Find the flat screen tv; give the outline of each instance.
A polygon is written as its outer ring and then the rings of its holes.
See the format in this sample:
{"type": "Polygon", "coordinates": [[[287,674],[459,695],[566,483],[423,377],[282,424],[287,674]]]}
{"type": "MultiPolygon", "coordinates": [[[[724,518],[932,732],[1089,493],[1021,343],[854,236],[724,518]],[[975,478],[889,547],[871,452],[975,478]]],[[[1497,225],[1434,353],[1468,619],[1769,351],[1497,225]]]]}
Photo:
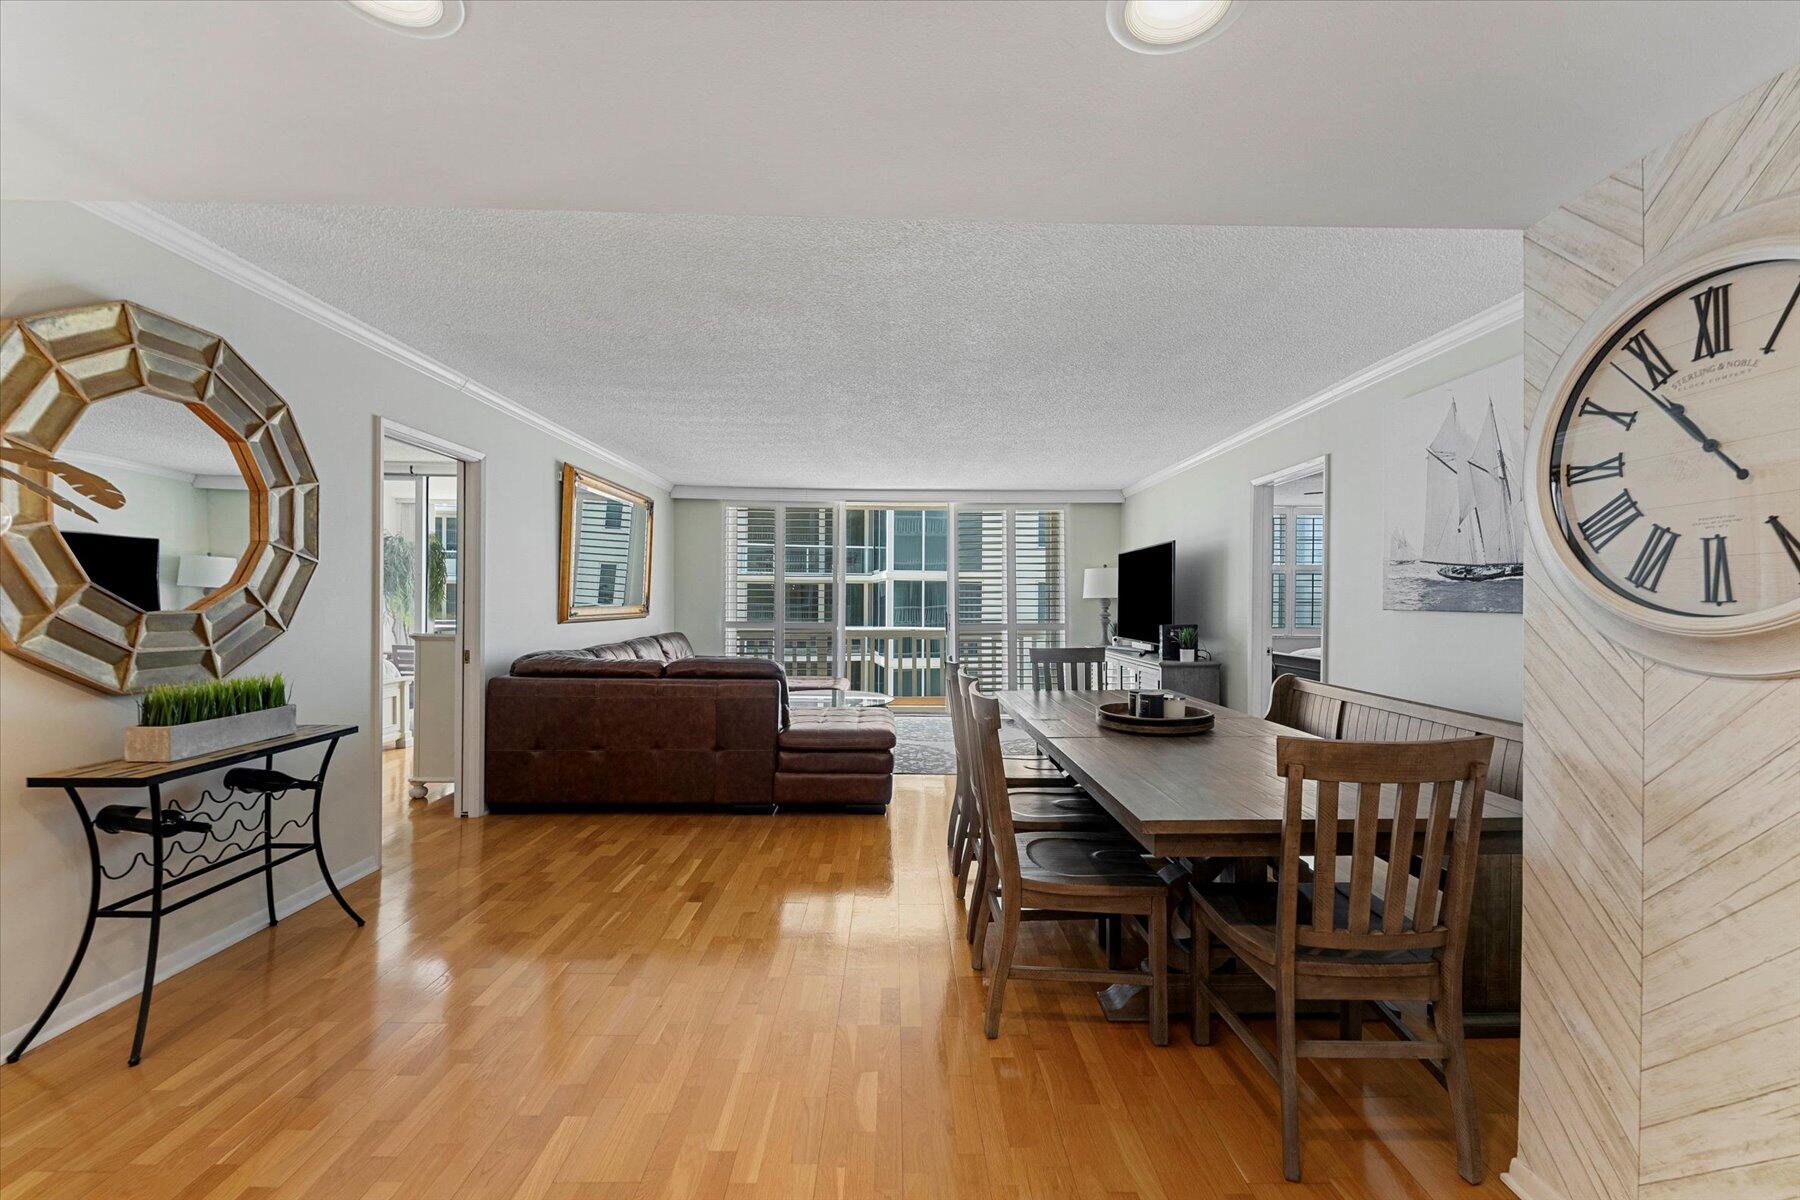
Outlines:
{"type": "Polygon", "coordinates": [[[1154,645],[1158,642],[1159,626],[1173,622],[1175,562],[1175,545],[1172,541],[1121,553],[1118,566],[1117,635],[1122,638],[1154,645]]]}
{"type": "Polygon", "coordinates": [[[62,536],[92,582],[116,596],[146,611],[155,611],[161,608],[157,571],[159,539],[62,530],[62,536]]]}

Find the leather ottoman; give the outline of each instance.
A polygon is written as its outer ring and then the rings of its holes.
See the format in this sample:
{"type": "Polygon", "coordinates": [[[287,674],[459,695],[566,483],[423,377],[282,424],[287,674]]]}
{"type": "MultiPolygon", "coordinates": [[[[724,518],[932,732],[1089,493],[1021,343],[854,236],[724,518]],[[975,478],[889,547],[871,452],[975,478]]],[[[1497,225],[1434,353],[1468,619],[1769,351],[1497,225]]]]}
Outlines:
{"type": "Polygon", "coordinates": [[[893,786],[893,748],[896,742],[894,716],[885,708],[794,709],[789,727],[779,735],[773,799],[778,807],[844,807],[868,811],[884,811],[891,799],[893,786]]]}

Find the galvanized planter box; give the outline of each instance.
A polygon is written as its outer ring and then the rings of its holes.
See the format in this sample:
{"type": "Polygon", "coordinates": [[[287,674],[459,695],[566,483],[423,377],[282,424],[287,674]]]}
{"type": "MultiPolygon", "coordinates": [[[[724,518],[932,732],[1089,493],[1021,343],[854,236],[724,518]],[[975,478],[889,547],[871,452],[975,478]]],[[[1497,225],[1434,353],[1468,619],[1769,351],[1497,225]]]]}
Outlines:
{"type": "Polygon", "coordinates": [[[297,727],[297,706],[288,705],[252,713],[172,726],[130,726],[125,731],[125,761],[168,762],[206,755],[249,743],[280,737],[294,732],[297,727]]]}

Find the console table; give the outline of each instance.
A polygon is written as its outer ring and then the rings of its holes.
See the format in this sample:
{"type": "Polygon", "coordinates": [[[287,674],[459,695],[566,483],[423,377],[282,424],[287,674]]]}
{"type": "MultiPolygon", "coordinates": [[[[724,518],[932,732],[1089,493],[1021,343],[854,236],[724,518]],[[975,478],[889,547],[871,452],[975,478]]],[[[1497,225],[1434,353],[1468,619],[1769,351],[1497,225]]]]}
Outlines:
{"type": "Polygon", "coordinates": [[[1217,703],[1222,702],[1221,663],[1217,660],[1185,661],[1160,659],[1153,654],[1142,654],[1120,647],[1107,647],[1106,663],[1119,672],[1122,686],[1174,692],[1200,700],[1217,703]]]}
{"type": "Polygon", "coordinates": [[[357,725],[306,725],[288,735],[193,758],[169,762],[113,761],[26,779],[27,787],[58,788],[66,793],[81,823],[90,857],[90,888],[85,924],[67,971],[38,1019],[6,1058],[15,1063],[45,1026],[75,978],[99,919],[135,919],[149,922],[146,966],[129,1066],[140,1062],[154,984],[160,928],[163,917],[237,883],[263,877],[269,925],[276,925],[273,868],[308,854],[315,856],[323,879],[336,902],[359,927],[365,923],[340,892],[328,868],[321,840],[319,817],[325,776],[339,740],[359,730],[357,725]],[[227,767],[222,798],[208,790],[186,807],[162,796],[164,784],[227,767]],[[97,833],[137,835],[149,841],[116,873],[102,862],[97,833]],[[302,778],[274,770],[275,755],[323,743],[326,750],[315,776],[302,778]],[[148,807],[112,804],[91,810],[79,789],[147,789],[148,807]],[[274,828],[273,805],[289,791],[311,792],[310,812],[274,828]],[[148,867],[148,886],[102,905],[103,882],[123,881],[148,867]],[[258,856],[258,864],[172,900],[169,891],[258,856]],[[310,837],[276,841],[291,830],[310,830],[310,837]],[[234,766],[262,758],[262,768],[234,766]],[[191,834],[191,845],[176,840],[191,834]]]}

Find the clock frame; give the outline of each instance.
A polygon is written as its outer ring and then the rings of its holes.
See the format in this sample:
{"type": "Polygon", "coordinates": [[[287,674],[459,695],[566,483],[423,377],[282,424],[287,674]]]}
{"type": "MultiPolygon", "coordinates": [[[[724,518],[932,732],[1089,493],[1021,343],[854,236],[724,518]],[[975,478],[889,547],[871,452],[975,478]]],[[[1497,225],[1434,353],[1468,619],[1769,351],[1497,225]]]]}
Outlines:
{"type": "MultiPolygon", "coordinates": [[[[1709,674],[1761,678],[1800,674],[1800,589],[1791,600],[1756,611],[1729,615],[1693,615],[1637,603],[1591,572],[1582,552],[1566,540],[1551,473],[1555,440],[1566,410],[1596,357],[1611,350],[1646,309],[1710,276],[1771,259],[1800,259],[1800,198],[1785,198],[1761,204],[1719,221],[1667,247],[1619,285],[1584,324],[1550,374],[1531,420],[1526,457],[1535,481],[1527,494],[1529,536],[1544,578],[1611,639],[1653,660],[1709,674]]],[[[1795,357],[1800,358],[1800,329],[1790,332],[1795,357]]]]}

